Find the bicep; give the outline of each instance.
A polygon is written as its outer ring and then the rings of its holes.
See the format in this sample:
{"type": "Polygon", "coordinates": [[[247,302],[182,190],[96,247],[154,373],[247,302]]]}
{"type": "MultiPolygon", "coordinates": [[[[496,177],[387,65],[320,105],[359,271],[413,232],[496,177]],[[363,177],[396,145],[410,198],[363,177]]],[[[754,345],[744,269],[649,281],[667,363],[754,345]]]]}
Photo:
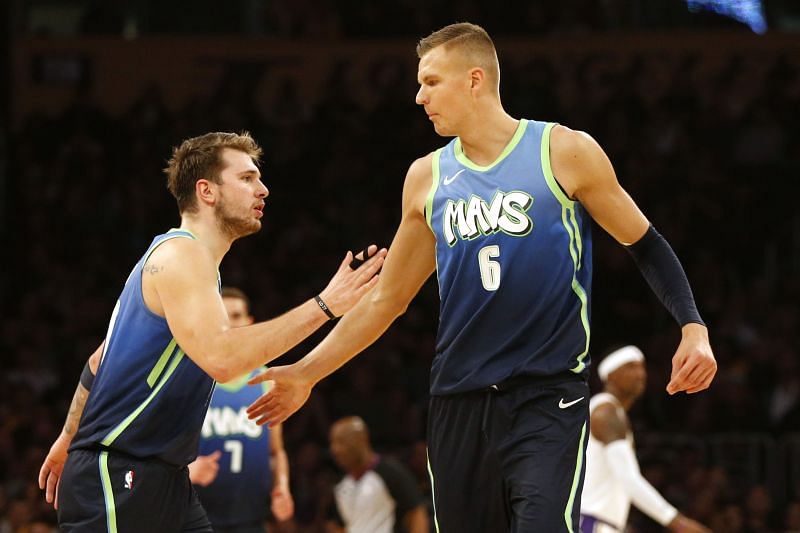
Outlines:
{"type": "Polygon", "coordinates": [[[90,356],[88,362],[92,374],[96,375],[101,361],[102,355],[104,348],[105,341],[103,341],[98,347],[90,356]]]}
{"type": "Polygon", "coordinates": [[[554,174],[571,195],[580,202],[596,222],[616,240],[622,244],[629,245],[639,240],[647,230],[649,223],[642,212],[630,196],[619,183],[611,162],[597,142],[585,133],[573,131],[563,127],[558,127],[552,132],[553,138],[551,149],[552,165],[554,174]]]}
{"type": "Polygon", "coordinates": [[[402,217],[399,227],[393,239],[380,274],[380,279],[373,296],[379,298],[390,296],[392,300],[407,305],[435,269],[435,238],[426,221],[424,214],[424,205],[431,183],[430,158],[424,158],[415,162],[410,168],[404,184],[402,217]]]}
{"type": "Polygon", "coordinates": [[[224,333],[229,327],[225,309],[218,291],[216,269],[214,263],[193,243],[175,243],[171,246],[162,245],[151,257],[151,261],[158,262],[162,268],[153,278],[153,283],[170,330],[176,341],[186,354],[202,367],[203,354],[214,347],[213,343],[214,335],[224,333]]]}

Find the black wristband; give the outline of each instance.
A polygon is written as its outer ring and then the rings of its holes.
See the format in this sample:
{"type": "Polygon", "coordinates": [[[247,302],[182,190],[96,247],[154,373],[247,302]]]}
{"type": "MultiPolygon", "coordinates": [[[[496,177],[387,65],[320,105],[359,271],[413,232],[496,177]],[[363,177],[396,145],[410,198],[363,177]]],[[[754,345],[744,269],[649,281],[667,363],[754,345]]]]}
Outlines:
{"type": "Polygon", "coordinates": [[[633,258],[635,262],[653,291],[675,319],[681,327],[689,323],[696,323],[705,325],[697,309],[691,289],[682,265],[667,241],[650,225],[646,233],[640,240],[626,248],[633,258]]]}
{"type": "Polygon", "coordinates": [[[87,361],[85,367],[84,367],[80,377],[80,384],[87,390],[91,390],[95,376],[92,372],[88,360],[87,361]]]}
{"type": "Polygon", "coordinates": [[[318,305],[330,319],[334,319],[338,318],[332,312],[326,304],[319,295],[315,295],[314,299],[318,305]]]}

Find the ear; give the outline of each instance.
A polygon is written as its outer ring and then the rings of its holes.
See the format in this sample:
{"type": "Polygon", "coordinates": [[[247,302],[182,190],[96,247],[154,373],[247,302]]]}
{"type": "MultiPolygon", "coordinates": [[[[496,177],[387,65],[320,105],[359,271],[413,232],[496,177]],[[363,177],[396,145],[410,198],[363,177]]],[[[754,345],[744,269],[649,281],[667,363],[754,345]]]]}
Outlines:
{"type": "Polygon", "coordinates": [[[198,201],[210,206],[213,206],[216,202],[217,197],[216,190],[216,184],[206,179],[199,179],[196,183],[195,188],[198,201]]]}
{"type": "Polygon", "coordinates": [[[482,86],[485,80],[485,73],[483,69],[479,67],[475,67],[470,70],[470,85],[471,89],[475,90],[482,86]]]}

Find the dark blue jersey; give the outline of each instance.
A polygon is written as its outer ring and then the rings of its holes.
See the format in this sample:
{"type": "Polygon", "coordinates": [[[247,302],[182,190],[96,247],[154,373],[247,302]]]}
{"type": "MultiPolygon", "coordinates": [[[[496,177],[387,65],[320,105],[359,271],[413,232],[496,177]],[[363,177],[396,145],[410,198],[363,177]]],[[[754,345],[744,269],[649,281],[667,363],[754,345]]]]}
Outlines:
{"type": "Polygon", "coordinates": [[[217,478],[207,487],[196,486],[197,493],[213,525],[218,528],[264,521],[268,514],[270,492],[272,484],[272,477],[270,465],[270,448],[268,427],[258,425],[247,417],[246,408],[266,391],[266,383],[250,387],[246,383],[252,374],[259,373],[255,371],[229,383],[217,385],[203,425],[200,446],[200,455],[208,455],[217,450],[222,451],[217,478]]]}
{"type": "Polygon", "coordinates": [[[471,162],[464,153],[458,138],[433,154],[433,183],[426,202],[426,216],[436,239],[436,256],[440,301],[440,319],[435,357],[432,365],[431,394],[446,394],[481,389],[513,377],[527,375],[547,376],[567,371],[583,373],[589,361],[591,260],[590,218],[581,205],[567,197],[552,174],[549,157],[549,139],[553,124],[521,120],[512,140],[494,163],[484,167],[471,162]]]}
{"type": "Polygon", "coordinates": [[[172,238],[194,238],[191,233],[181,230],[172,230],[156,237],[129,276],[112,314],[105,342],[102,359],[76,435],[70,449],[103,447],[141,458],[154,457],[175,465],[184,466],[196,458],[200,431],[215,382],[185,354],[177,344],[165,320],[148,309],[142,296],[142,269],[149,256],[157,246],[172,238]]]}

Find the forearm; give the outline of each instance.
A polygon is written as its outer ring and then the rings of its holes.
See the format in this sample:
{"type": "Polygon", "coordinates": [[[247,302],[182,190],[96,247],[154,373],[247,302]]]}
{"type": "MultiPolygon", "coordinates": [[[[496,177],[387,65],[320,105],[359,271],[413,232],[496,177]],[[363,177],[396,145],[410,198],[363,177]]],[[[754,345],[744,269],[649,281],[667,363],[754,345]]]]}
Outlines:
{"type": "Polygon", "coordinates": [[[641,474],[632,446],[626,440],[618,440],[607,445],[605,451],[607,459],[612,471],[633,503],[637,508],[662,525],[666,525],[674,519],[678,511],[666,501],[658,492],[641,474]]]}
{"type": "Polygon", "coordinates": [[[273,488],[279,488],[286,492],[289,492],[289,467],[288,458],[285,450],[281,449],[274,452],[271,456],[271,461],[273,477],[273,488]]]}
{"type": "Polygon", "coordinates": [[[62,434],[71,441],[78,428],[89,392],[80,382],[77,386],[71,402],[69,410],[62,430],[62,434]]]}
{"type": "Polygon", "coordinates": [[[383,294],[379,289],[380,283],[373,292],[364,297],[350,312],[343,317],[327,337],[307,355],[297,363],[305,375],[316,383],[339,368],[378,339],[388,328],[397,317],[405,310],[392,303],[393,299],[383,294]]]}
{"type": "Polygon", "coordinates": [[[200,364],[211,376],[221,382],[225,382],[251,371],[277,358],[304,340],[329,320],[329,319],[312,298],[281,316],[254,325],[237,328],[231,328],[217,335],[206,355],[204,364],[200,364]]]}
{"type": "Polygon", "coordinates": [[[626,247],[651,288],[663,304],[669,311],[681,327],[692,323],[704,325],[696,306],[692,291],[681,263],[668,243],[651,225],[643,237],[635,243],[626,247]]]}

